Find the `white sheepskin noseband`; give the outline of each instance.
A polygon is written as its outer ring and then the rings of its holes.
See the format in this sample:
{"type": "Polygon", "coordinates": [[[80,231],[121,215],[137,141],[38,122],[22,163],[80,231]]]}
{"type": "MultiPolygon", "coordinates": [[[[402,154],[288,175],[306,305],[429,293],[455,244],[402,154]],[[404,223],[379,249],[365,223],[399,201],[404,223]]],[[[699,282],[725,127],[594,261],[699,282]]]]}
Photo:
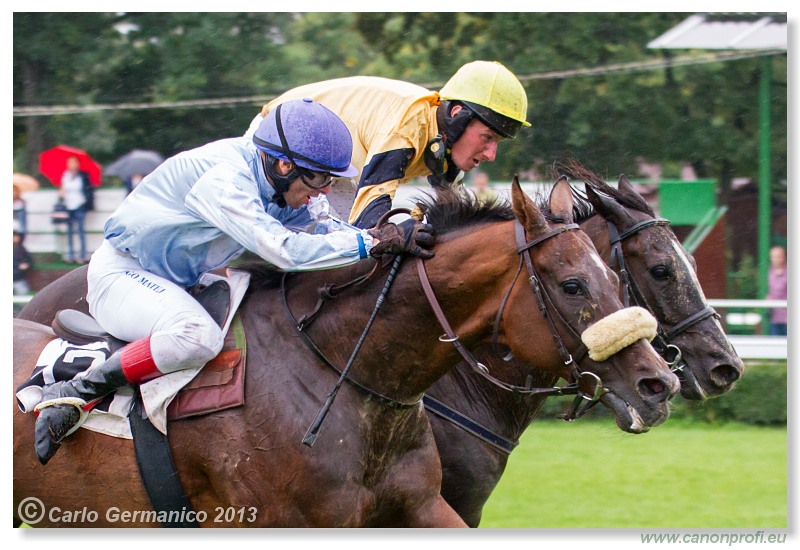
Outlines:
{"type": "Polygon", "coordinates": [[[657,321],[649,311],[640,307],[628,307],[605,317],[586,329],[580,337],[587,348],[590,358],[596,361],[603,361],[628,346],[643,338],[649,341],[655,337],[657,329],[657,321]]]}

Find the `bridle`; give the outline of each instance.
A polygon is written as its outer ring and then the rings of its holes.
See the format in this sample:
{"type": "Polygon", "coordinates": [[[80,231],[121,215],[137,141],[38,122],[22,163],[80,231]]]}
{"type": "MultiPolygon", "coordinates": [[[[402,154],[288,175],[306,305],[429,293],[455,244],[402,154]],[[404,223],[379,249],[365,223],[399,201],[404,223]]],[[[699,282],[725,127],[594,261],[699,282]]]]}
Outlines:
{"type": "MultiPolygon", "coordinates": [[[[610,260],[610,267],[617,265],[623,297],[623,306],[628,307],[632,301],[635,305],[642,307],[654,314],[654,310],[650,307],[630,271],[625,261],[622,242],[632,236],[647,228],[661,226],[669,226],[670,222],[663,218],[654,218],[637,223],[621,233],[613,222],[607,221],[611,247],[610,260]]],[[[705,307],[674,325],[670,330],[665,330],[661,323],[658,324],[657,334],[651,344],[668,364],[670,368],[679,378],[682,384],[687,382],[693,385],[700,395],[706,395],[695,376],[691,373],[682,357],[682,353],[679,347],[671,342],[678,336],[691,327],[710,317],[720,318],[719,314],[711,307],[707,305],[705,307]]]]}
{"type": "MultiPolygon", "coordinates": [[[[548,323],[556,347],[571,375],[570,384],[548,388],[532,388],[529,376],[525,386],[518,386],[501,381],[490,375],[487,368],[476,360],[473,354],[463,346],[447,320],[436,298],[427,275],[423,260],[417,257],[417,271],[426,297],[437,319],[445,331],[439,341],[452,343],[468,364],[487,380],[502,389],[523,395],[576,395],[573,405],[563,418],[569,421],[579,418],[608,391],[595,373],[580,370],[578,364],[587,355],[588,349],[582,343],[573,355],[569,353],[553,320],[553,313],[580,342],[579,337],[556,308],[541,282],[528,251],[545,241],[568,231],[581,230],[577,224],[566,224],[550,231],[530,241],[525,241],[525,231],[519,221],[515,220],[516,251],[520,259],[514,280],[503,298],[495,320],[492,339],[496,340],[505,307],[524,266],[528,269],[530,288],[536,297],[541,313],[548,323]],[[583,380],[593,385],[591,391],[585,393],[579,386],[583,380]]],[[[296,318],[289,307],[286,288],[287,273],[283,277],[281,283],[282,298],[288,316],[304,343],[327,367],[344,376],[344,380],[361,392],[394,408],[404,409],[416,406],[421,401],[403,402],[384,395],[349,378],[329,360],[305,331],[315,320],[324,302],[337,296],[343,288],[364,283],[378,271],[378,265],[372,271],[340,286],[326,285],[320,288],[320,298],[311,313],[296,318]]],[[[502,450],[515,447],[518,442],[511,442],[501,436],[488,431],[490,442],[502,450]]],[[[421,399],[429,410],[442,415],[443,407],[452,410],[425,394],[421,399]],[[433,410],[434,402],[442,406],[433,410]]],[[[402,209],[395,209],[383,216],[382,221],[395,214],[409,211],[402,209]]],[[[396,260],[387,285],[390,285],[399,264],[396,260]]]]}
{"type": "MultiPolygon", "coordinates": [[[[515,220],[516,251],[519,256],[519,265],[512,283],[502,299],[493,327],[493,343],[497,348],[497,341],[503,314],[511,294],[522,271],[523,266],[527,268],[529,285],[536,299],[541,314],[548,324],[555,346],[563,361],[570,371],[571,380],[567,386],[547,388],[531,388],[530,376],[525,386],[514,385],[499,380],[489,374],[486,366],[479,362],[474,356],[460,341],[448,322],[436,298],[425,271],[424,262],[417,258],[417,269],[427,299],[445,334],[439,337],[439,341],[452,343],[467,364],[479,375],[497,387],[517,394],[546,396],[557,395],[577,395],[571,409],[561,417],[568,421],[576,420],[600,400],[603,394],[608,392],[601,380],[595,373],[580,370],[579,364],[589,351],[582,342],[574,353],[569,352],[553,320],[554,315],[580,342],[580,337],[559,312],[540,280],[530,255],[529,251],[543,242],[569,231],[580,230],[579,225],[573,223],[560,226],[527,242],[524,228],[519,221],[515,220]],[[580,381],[589,381],[593,386],[592,392],[584,392],[580,387],[580,381]]],[[[438,408],[436,403],[431,402],[427,394],[423,399],[428,407],[429,403],[438,408]]],[[[506,360],[513,357],[508,353],[506,360]]],[[[449,412],[447,418],[452,421],[449,412]]]]}

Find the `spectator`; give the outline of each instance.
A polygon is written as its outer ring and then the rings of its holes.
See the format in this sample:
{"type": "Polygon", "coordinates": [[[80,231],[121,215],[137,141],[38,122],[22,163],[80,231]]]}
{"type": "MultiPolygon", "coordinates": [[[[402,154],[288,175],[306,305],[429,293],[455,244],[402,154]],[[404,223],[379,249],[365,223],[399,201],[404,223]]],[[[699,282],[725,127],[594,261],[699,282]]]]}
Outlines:
{"type": "Polygon", "coordinates": [[[20,295],[27,295],[30,289],[27,279],[27,274],[33,264],[32,258],[23,244],[24,235],[20,232],[14,229],[13,234],[13,292],[15,296],[20,295]]]}
{"type": "Polygon", "coordinates": [[[86,248],[85,215],[87,211],[93,209],[91,197],[92,191],[88,173],[79,169],[80,160],[75,156],[70,156],[67,160],[67,169],[62,176],[59,194],[64,201],[69,215],[67,222],[67,229],[68,251],[66,259],[67,263],[86,263],[88,259],[86,248]],[[80,249],[80,255],[75,255],[74,236],[78,237],[80,249]]]}
{"type": "MultiPolygon", "coordinates": [[[[788,295],[788,282],[786,252],[784,248],[780,246],[773,246],[770,251],[770,267],[768,277],[768,290],[767,299],[780,300],[786,300],[788,295]]],[[[787,308],[773,308],[771,312],[769,335],[787,336],[787,308]]]]}
{"type": "Polygon", "coordinates": [[[490,187],[488,174],[484,172],[476,172],[473,177],[472,183],[473,183],[474,192],[478,199],[483,202],[491,202],[497,197],[496,192],[490,187]]]}
{"type": "Polygon", "coordinates": [[[17,185],[13,185],[13,211],[14,229],[18,231],[23,235],[27,233],[27,215],[25,202],[22,198],[20,189],[17,185]]]}

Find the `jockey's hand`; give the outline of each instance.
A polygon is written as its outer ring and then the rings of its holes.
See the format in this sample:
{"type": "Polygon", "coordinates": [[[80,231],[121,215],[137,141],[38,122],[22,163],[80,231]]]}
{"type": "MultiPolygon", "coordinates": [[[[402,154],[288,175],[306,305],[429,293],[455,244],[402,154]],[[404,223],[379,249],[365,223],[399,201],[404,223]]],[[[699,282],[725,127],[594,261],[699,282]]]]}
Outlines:
{"type": "Polygon", "coordinates": [[[398,225],[391,223],[386,223],[382,227],[369,230],[369,234],[379,241],[370,251],[370,255],[377,258],[385,254],[408,254],[426,259],[432,258],[435,254],[430,250],[436,242],[430,225],[413,220],[408,220],[398,225]]]}

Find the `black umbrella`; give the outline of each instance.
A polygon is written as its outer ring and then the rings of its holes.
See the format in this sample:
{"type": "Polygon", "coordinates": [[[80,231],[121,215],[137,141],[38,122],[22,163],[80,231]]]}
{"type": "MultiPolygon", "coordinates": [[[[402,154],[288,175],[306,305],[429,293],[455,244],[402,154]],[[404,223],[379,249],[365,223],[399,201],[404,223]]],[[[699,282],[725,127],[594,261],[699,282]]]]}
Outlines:
{"type": "Polygon", "coordinates": [[[135,149],[116,160],[107,167],[105,171],[106,174],[120,177],[124,180],[130,179],[132,175],[138,174],[144,176],[150,173],[164,161],[164,158],[158,153],[154,151],[141,150],[135,149]]]}

